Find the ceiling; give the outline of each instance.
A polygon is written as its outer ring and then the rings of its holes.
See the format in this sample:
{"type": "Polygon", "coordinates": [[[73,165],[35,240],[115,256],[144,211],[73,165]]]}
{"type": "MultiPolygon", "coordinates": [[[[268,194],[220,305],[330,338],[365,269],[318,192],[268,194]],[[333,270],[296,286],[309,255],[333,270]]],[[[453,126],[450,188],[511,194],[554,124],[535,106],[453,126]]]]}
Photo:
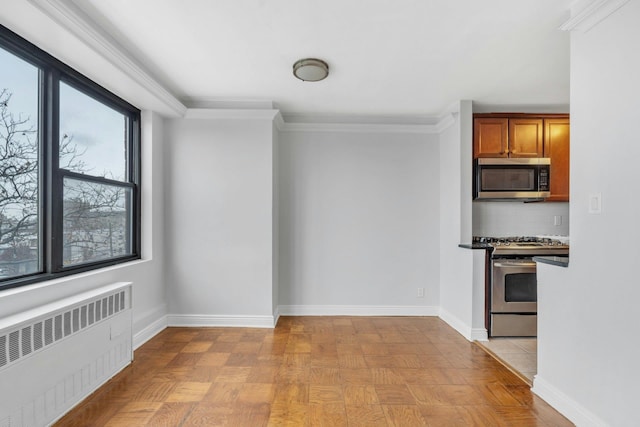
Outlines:
{"type": "Polygon", "coordinates": [[[460,99],[472,100],[479,105],[569,105],[569,34],[558,29],[569,17],[570,0],[325,0],[321,1],[303,0],[73,0],[95,23],[114,38],[143,68],[187,106],[205,102],[220,106],[242,103],[270,103],[288,115],[348,115],[396,117],[438,117],[460,99]],[[330,76],[321,82],[301,82],[292,75],[292,63],[304,57],[317,57],[329,63],[330,76]]]}

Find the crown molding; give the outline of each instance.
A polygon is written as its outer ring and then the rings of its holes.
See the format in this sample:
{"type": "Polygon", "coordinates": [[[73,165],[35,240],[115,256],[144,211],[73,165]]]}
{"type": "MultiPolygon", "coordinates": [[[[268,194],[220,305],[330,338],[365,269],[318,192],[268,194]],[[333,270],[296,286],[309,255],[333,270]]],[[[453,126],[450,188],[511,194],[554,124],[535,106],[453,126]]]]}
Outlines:
{"type": "Polygon", "coordinates": [[[437,134],[453,123],[451,114],[446,114],[439,118],[423,116],[403,116],[325,115],[294,113],[284,113],[276,122],[276,126],[280,131],[289,132],[330,132],[353,133],[392,133],[423,134],[437,134]]]}
{"type": "Polygon", "coordinates": [[[183,117],[185,119],[212,119],[235,120],[264,120],[273,121],[279,113],[279,111],[274,109],[226,109],[204,108],[188,108],[183,117]]]}
{"type": "Polygon", "coordinates": [[[588,3],[588,5],[586,0],[577,3],[572,14],[573,16],[559,28],[564,31],[576,31],[587,32],[598,24],[629,1],[630,0],[594,0],[588,3]]]}
{"type": "Polygon", "coordinates": [[[168,110],[179,116],[185,115],[187,108],[146,70],[134,60],[126,50],[112,37],[105,32],[85,13],[72,2],[63,0],[27,0],[32,4],[57,23],[80,39],[84,43],[110,62],[151,93],[168,108],[168,110]]]}
{"type": "Polygon", "coordinates": [[[404,116],[347,115],[341,114],[330,115],[297,113],[283,113],[274,108],[274,104],[271,100],[258,98],[191,97],[181,99],[188,108],[184,116],[187,119],[257,119],[272,120],[279,131],[292,132],[298,131],[309,132],[347,132],[360,133],[364,132],[387,133],[439,133],[455,122],[455,117],[453,113],[444,114],[439,118],[404,116]]]}
{"type": "Polygon", "coordinates": [[[459,112],[451,112],[440,117],[440,118],[436,126],[437,133],[441,133],[442,132],[446,129],[455,124],[457,116],[459,115],[459,112]]]}
{"type": "Polygon", "coordinates": [[[335,113],[336,114],[283,112],[284,122],[292,123],[353,124],[380,124],[403,125],[435,125],[439,120],[434,116],[420,115],[392,115],[335,113]]]}
{"type": "Polygon", "coordinates": [[[434,134],[439,133],[436,125],[384,124],[361,124],[339,123],[293,123],[283,122],[281,131],[290,132],[331,132],[354,133],[405,133],[434,134]]]}
{"type": "Polygon", "coordinates": [[[189,108],[220,109],[241,110],[245,109],[249,110],[268,109],[268,110],[275,109],[273,101],[269,99],[258,98],[210,97],[186,97],[181,99],[182,103],[189,108]]]}
{"type": "Polygon", "coordinates": [[[278,111],[274,118],[274,123],[277,130],[282,131],[284,128],[285,124],[284,120],[280,111],[278,111]]]}

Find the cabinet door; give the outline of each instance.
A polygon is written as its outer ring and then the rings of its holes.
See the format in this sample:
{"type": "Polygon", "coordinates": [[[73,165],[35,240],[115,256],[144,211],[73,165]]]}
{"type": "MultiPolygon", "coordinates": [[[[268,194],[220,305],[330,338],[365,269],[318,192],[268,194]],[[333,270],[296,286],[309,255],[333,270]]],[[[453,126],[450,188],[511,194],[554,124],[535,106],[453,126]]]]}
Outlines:
{"type": "Polygon", "coordinates": [[[550,191],[551,195],[546,201],[569,201],[569,191],[570,139],[570,122],[569,118],[544,119],[545,133],[544,156],[551,158],[550,179],[550,191]]]}
{"type": "Polygon", "coordinates": [[[519,119],[509,119],[509,157],[521,157],[534,158],[543,156],[543,119],[519,119]]]}
{"type": "Polygon", "coordinates": [[[476,118],[474,121],[474,159],[480,157],[508,157],[508,118],[476,118]]]}

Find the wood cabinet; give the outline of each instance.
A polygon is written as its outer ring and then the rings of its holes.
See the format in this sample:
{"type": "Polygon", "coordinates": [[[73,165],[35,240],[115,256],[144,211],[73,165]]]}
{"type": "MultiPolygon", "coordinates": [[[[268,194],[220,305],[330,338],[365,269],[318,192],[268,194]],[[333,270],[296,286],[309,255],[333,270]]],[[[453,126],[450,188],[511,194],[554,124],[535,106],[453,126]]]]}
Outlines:
{"type": "Polygon", "coordinates": [[[546,201],[569,201],[569,184],[570,152],[570,121],[568,117],[566,118],[553,118],[544,120],[545,131],[544,136],[544,156],[551,158],[550,178],[551,176],[550,187],[551,196],[546,201]]]}
{"type": "Polygon", "coordinates": [[[567,114],[536,114],[514,113],[489,113],[485,114],[474,114],[473,133],[473,155],[474,159],[481,157],[547,157],[551,159],[550,186],[551,196],[545,201],[569,201],[570,120],[567,114]]]}
{"type": "Polygon", "coordinates": [[[543,120],[539,119],[526,119],[509,119],[509,157],[526,157],[530,158],[543,157],[543,120]]]}
{"type": "Polygon", "coordinates": [[[480,157],[508,157],[508,118],[474,118],[474,146],[473,150],[474,154],[474,159],[480,157]]]}
{"type": "Polygon", "coordinates": [[[532,118],[501,118],[487,117],[474,119],[474,158],[485,157],[521,157],[534,158],[543,156],[543,120],[532,118]]]}

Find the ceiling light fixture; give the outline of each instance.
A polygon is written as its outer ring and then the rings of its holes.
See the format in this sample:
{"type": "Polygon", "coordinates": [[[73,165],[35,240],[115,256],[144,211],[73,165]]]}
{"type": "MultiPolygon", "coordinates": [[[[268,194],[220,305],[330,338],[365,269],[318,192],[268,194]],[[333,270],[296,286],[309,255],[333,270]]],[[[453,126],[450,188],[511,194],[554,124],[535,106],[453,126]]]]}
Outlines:
{"type": "Polygon", "coordinates": [[[325,79],[328,75],[329,71],[329,67],[327,63],[319,59],[311,58],[305,58],[294,63],[293,68],[293,73],[295,77],[303,81],[308,81],[313,82],[325,79]]]}

